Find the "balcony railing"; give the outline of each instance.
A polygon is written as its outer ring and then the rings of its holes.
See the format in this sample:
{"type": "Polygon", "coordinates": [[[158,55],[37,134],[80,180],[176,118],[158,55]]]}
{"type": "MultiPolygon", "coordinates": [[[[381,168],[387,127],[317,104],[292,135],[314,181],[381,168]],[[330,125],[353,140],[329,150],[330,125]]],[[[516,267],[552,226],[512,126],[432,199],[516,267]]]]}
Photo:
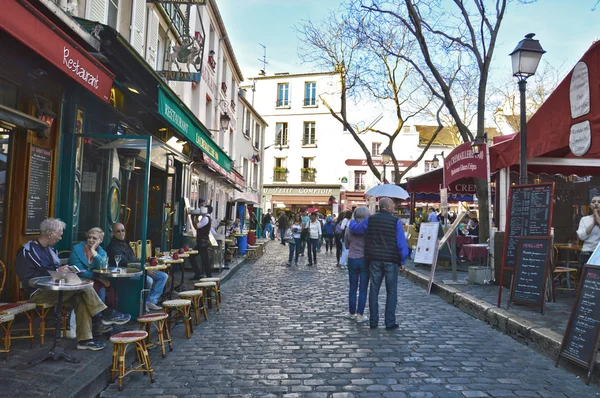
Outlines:
{"type": "Polygon", "coordinates": [[[315,172],[311,172],[303,171],[301,173],[301,182],[315,182],[315,178],[316,176],[315,172]]]}
{"type": "Polygon", "coordinates": [[[287,182],[287,172],[278,171],[274,171],[273,181],[276,182],[287,182]]]}
{"type": "Polygon", "coordinates": [[[215,61],[213,56],[211,55],[209,55],[208,58],[208,63],[210,67],[211,67],[213,71],[216,69],[216,61],[215,61]]]}
{"type": "Polygon", "coordinates": [[[363,184],[355,184],[354,189],[356,191],[364,191],[365,189],[365,185],[363,184]]]}
{"type": "Polygon", "coordinates": [[[277,99],[276,102],[276,107],[285,107],[289,106],[290,102],[288,99],[277,99]]]}
{"type": "Polygon", "coordinates": [[[316,98],[305,98],[304,101],[304,106],[315,106],[316,104],[316,98]]]}

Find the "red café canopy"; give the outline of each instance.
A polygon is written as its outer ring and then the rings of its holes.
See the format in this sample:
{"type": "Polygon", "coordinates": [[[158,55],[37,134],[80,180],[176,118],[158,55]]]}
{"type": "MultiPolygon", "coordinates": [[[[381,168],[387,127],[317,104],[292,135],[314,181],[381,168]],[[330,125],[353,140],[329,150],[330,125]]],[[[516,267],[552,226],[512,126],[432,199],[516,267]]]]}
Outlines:
{"type": "MultiPolygon", "coordinates": [[[[600,139],[596,139],[600,135],[600,42],[596,42],[588,50],[581,59],[527,123],[527,159],[543,157],[556,158],[583,158],[596,159],[600,158],[600,139]]],[[[490,148],[492,172],[498,169],[519,164],[520,158],[520,136],[516,133],[513,137],[490,148]]],[[[546,173],[577,174],[582,168],[558,166],[545,166],[539,170],[546,173]]],[[[586,175],[600,173],[600,168],[585,168],[586,175]]]]}
{"type": "MultiPolygon", "coordinates": [[[[415,177],[409,178],[407,187],[409,193],[430,194],[435,194],[439,195],[443,179],[443,168],[438,168],[415,177]]],[[[471,195],[476,193],[476,188],[472,178],[469,178],[451,183],[449,187],[449,194],[471,195]]]]}

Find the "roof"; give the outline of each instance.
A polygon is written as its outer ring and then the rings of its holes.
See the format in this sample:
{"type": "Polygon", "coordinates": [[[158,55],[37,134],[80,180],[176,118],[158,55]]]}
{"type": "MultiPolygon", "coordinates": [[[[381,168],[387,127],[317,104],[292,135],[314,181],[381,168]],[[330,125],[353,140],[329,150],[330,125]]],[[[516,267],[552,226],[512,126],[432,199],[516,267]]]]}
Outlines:
{"type": "MultiPolygon", "coordinates": [[[[442,146],[450,148],[453,148],[463,143],[462,137],[457,132],[456,127],[443,127],[432,144],[435,146],[442,146]]],[[[423,146],[427,145],[429,141],[439,126],[417,125],[415,127],[419,134],[419,146],[423,146]]],[[[488,139],[492,139],[497,136],[501,136],[502,134],[499,130],[493,127],[489,127],[484,129],[488,135],[488,139]]]]}
{"type": "Polygon", "coordinates": [[[335,72],[331,71],[327,71],[325,72],[302,73],[295,74],[283,73],[278,73],[273,75],[267,76],[262,76],[252,77],[248,80],[258,80],[279,79],[283,79],[297,77],[316,76],[335,75],[335,72]]]}
{"type": "Polygon", "coordinates": [[[268,126],[268,124],[262,117],[248,101],[244,96],[238,95],[238,97],[245,107],[250,110],[255,117],[265,125],[263,126],[268,126]]]}

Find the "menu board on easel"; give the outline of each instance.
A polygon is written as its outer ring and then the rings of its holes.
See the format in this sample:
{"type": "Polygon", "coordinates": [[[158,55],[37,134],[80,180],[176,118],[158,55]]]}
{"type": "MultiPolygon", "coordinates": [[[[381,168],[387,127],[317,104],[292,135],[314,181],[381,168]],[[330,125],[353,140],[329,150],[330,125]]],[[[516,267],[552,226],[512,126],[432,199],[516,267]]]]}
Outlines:
{"type": "Polygon", "coordinates": [[[561,357],[588,369],[588,373],[586,384],[589,384],[591,375],[593,373],[594,361],[596,355],[600,330],[600,266],[594,266],[587,263],[583,269],[582,275],[571,313],[555,365],[557,367],[561,357]]]}
{"type": "Polygon", "coordinates": [[[551,234],[553,203],[554,183],[548,183],[511,186],[509,196],[506,229],[504,240],[503,256],[498,295],[498,307],[500,307],[503,287],[503,280],[505,271],[514,271],[517,258],[517,240],[519,237],[538,236],[550,236],[551,234]]]}
{"type": "Polygon", "coordinates": [[[517,244],[517,260],[515,264],[514,276],[511,286],[509,304],[513,303],[531,306],[540,306],[542,314],[544,314],[545,304],[545,292],[548,273],[548,258],[550,243],[550,238],[546,236],[538,237],[519,237],[517,244]]]}
{"type": "Polygon", "coordinates": [[[35,145],[31,145],[30,149],[26,207],[25,216],[25,234],[35,234],[40,232],[40,223],[49,216],[50,191],[52,158],[52,150],[41,147],[35,145]]]}

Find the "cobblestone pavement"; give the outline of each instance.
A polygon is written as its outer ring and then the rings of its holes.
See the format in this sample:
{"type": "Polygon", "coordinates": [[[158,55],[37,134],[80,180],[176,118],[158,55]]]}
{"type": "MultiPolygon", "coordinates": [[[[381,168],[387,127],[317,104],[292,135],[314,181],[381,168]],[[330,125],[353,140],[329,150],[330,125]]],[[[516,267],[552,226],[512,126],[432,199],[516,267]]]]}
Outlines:
{"type": "MultiPolygon", "coordinates": [[[[455,308],[434,295],[426,296],[423,290],[400,276],[398,286],[399,305],[397,311],[400,328],[389,332],[381,325],[377,330],[347,319],[347,270],[335,267],[335,256],[321,254],[317,267],[308,267],[305,260],[297,267],[286,267],[287,248],[271,241],[267,249],[268,253],[255,263],[245,265],[222,287],[223,301],[221,312],[210,311],[209,320],[196,328],[191,340],[176,340],[174,350],[163,360],[155,350],[151,355],[157,381],[153,384],[140,373],[126,377],[124,391],[119,393],[115,385],[110,385],[100,396],[229,397],[510,397],[593,397],[600,395],[599,386],[586,386],[581,379],[563,369],[555,368],[552,361],[455,308]]],[[[380,305],[382,324],[385,290],[382,286],[380,305]]],[[[172,333],[183,336],[183,329],[177,326],[172,333]]]]}

